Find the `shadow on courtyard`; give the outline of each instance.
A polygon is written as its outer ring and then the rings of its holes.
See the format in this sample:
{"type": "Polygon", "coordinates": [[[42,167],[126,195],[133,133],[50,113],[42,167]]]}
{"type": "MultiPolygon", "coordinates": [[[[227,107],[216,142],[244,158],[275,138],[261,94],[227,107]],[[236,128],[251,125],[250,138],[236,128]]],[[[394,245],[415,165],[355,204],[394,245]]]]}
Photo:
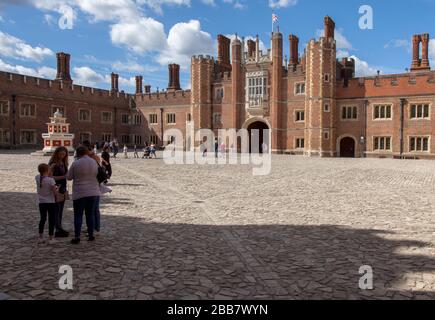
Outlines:
{"type": "MultiPolygon", "coordinates": [[[[132,217],[104,215],[104,211],[115,198],[106,199],[102,205],[102,236],[94,243],[83,242],[78,246],[71,246],[67,239],[59,240],[52,246],[39,246],[35,244],[38,216],[34,203],[35,195],[26,193],[0,193],[0,271],[0,290],[15,298],[25,298],[35,294],[34,298],[44,299],[56,297],[54,291],[62,298],[85,298],[196,299],[310,299],[435,298],[433,279],[424,281],[428,287],[424,288],[412,279],[405,281],[403,277],[415,273],[435,273],[435,257],[418,254],[399,254],[398,250],[411,247],[424,248],[431,245],[418,241],[390,240],[392,235],[384,231],[356,229],[337,226],[279,225],[235,225],[229,226],[153,223],[132,217]],[[75,288],[73,292],[67,293],[56,290],[58,278],[58,265],[69,264],[74,270],[75,288]],[[367,264],[373,268],[375,291],[364,291],[359,289],[359,267],[367,264]],[[34,291],[40,289],[44,292],[36,295],[34,291]]],[[[65,226],[71,230],[72,213],[69,208],[65,214],[65,226]]]]}

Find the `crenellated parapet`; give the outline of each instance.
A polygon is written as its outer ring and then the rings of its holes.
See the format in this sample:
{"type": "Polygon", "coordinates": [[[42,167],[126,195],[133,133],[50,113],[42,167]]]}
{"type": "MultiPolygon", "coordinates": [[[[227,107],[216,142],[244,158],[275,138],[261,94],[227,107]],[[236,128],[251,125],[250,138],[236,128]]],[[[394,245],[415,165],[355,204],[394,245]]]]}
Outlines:
{"type": "Polygon", "coordinates": [[[85,99],[102,98],[121,101],[130,99],[133,95],[127,93],[84,86],[71,83],[71,81],[57,80],[52,80],[36,77],[0,71],[0,82],[2,85],[2,91],[11,90],[16,94],[36,95],[36,92],[42,93],[48,97],[58,97],[76,99],[80,100],[85,99]]]}
{"type": "Polygon", "coordinates": [[[357,98],[374,97],[395,96],[422,95],[435,94],[435,72],[409,73],[370,77],[364,77],[349,79],[347,87],[344,86],[342,81],[337,82],[337,98],[357,98]]]}

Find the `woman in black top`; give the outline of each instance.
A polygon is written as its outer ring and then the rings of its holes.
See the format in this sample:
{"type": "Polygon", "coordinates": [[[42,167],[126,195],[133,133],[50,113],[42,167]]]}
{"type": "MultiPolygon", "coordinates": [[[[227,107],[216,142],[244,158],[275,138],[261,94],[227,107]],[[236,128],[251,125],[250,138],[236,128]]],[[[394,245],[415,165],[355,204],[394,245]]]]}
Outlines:
{"type": "Polygon", "coordinates": [[[102,165],[105,169],[107,173],[108,177],[108,179],[110,179],[112,174],[112,170],[110,162],[110,150],[107,146],[103,148],[103,151],[101,155],[102,161],[102,165]]]}
{"type": "Polygon", "coordinates": [[[64,196],[61,201],[56,203],[55,224],[56,231],[55,233],[55,237],[68,237],[69,233],[62,228],[62,219],[64,207],[65,202],[67,193],[67,184],[66,175],[68,171],[68,150],[64,147],[58,147],[55,151],[51,158],[49,162],[52,172],[53,176],[59,191],[60,197],[64,196]]]}

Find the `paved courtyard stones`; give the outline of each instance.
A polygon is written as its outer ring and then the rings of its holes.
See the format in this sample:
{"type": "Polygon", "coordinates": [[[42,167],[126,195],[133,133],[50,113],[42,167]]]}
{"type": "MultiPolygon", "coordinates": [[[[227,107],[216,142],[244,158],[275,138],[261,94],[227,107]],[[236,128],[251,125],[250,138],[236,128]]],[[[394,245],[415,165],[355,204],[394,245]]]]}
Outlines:
{"type": "MultiPolygon", "coordinates": [[[[0,154],[0,282],[0,299],[290,299],[435,299],[435,229],[433,223],[435,215],[435,161],[403,161],[384,159],[322,159],[285,156],[274,156],[270,176],[254,177],[250,166],[202,166],[196,165],[166,166],[162,160],[118,159],[113,161],[112,195],[102,197],[102,233],[95,243],[82,242],[76,248],[68,244],[68,239],[57,239],[53,246],[36,244],[38,216],[33,178],[38,164],[49,159],[4,152],[0,154]],[[74,290],[60,290],[58,286],[60,265],[69,265],[73,268],[74,290]],[[374,290],[360,290],[359,285],[359,267],[370,265],[374,273],[374,290]]],[[[65,228],[72,231],[72,208],[68,202],[64,216],[65,228]]]]}

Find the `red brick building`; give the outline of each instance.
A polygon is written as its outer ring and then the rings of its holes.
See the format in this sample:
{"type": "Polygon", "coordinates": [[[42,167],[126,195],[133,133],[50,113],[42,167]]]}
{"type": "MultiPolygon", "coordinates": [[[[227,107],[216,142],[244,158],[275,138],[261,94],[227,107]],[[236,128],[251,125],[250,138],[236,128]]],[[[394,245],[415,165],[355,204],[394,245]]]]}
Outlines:
{"type": "Polygon", "coordinates": [[[28,76],[4,72],[0,72],[0,147],[7,148],[24,148],[28,147],[42,149],[43,145],[42,136],[47,130],[47,123],[56,110],[60,110],[70,124],[71,133],[75,134],[75,144],[87,139],[93,141],[109,141],[115,138],[121,143],[131,145],[135,143],[139,145],[144,142],[143,116],[136,109],[133,95],[120,92],[118,88],[118,75],[112,73],[112,87],[110,91],[82,86],[74,85],[70,75],[70,55],[63,53],[57,53],[57,77],[53,80],[42,79],[28,76]]]}
{"type": "Polygon", "coordinates": [[[164,130],[175,128],[185,133],[186,126],[193,125],[195,129],[208,128],[215,131],[226,128],[271,129],[271,150],[276,153],[285,153],[327,157],[359,157],[363,156],[429,158],[435,157],[435,107],[435,73],[429,69],[429,34],[413,36],[413,55],[409,73],[355,78],[355,61],[350,58],[336,60],[335,22],[326,16],[324,37],[309,42],[302,55],[299,55],[299,38],[294,35],[289,35],[290,59],[284,62],[283,49],[284,42],[282,33],[274,32],[271,37],[272,48],[265,53],[260,50],[259,41],[247,40],[246,47],[243,39],[230,40],[222,35],[218,35],[218,57],[194,56],[191,61],[191,90],[180,90],[179,65],[169,65],[169,83],[166,91],[152,93],[150,86],[142,87],[142,76],[136,77],[136,92],[133,96],[118,92],[116,74],[113,79],[111,91],[73,86],[69,74],[69,64],[63,62],[61,53],[58,65],[58,78],[52,81],[0,73],[0,100],[9,106],[8,113],[0,108],[1,130],[10,130],[9,144],[20,144],[23,130],[36,130],[38,139],[45,127],[44,123],[56,105],[65,106],[67,115],[78,140],[83,132],[90,132],[92,140],[99,139],[106,133],[127,139],[155,142],[160,145],[167,143],[162,139],[164,130]],[[37,108],[36,116],[28,116],[23,104],[34,104],[37,108]],[[80,109],[91,110],[89,122],[80,121],[80,109]],[[105,111],[112,113],[112,123],[105,125],[102,120],[105,111]]]}

